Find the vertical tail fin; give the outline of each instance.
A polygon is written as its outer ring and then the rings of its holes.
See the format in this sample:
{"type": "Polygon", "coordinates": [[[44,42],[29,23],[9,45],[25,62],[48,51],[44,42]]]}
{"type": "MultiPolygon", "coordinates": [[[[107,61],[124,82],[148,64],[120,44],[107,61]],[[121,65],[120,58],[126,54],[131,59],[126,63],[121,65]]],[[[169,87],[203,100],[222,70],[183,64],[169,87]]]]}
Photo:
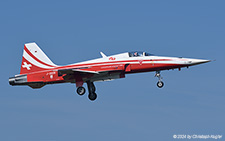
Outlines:
{"type": "Polygon", "coordinates": [[[55,67],[57,67],[46,55],[38,46],[36,43],[28,43],[24,45],[23,55],[21,67],[20,74],[24,74],[31,73],[33,72],[46,70],[51,69],[55,67]]]}

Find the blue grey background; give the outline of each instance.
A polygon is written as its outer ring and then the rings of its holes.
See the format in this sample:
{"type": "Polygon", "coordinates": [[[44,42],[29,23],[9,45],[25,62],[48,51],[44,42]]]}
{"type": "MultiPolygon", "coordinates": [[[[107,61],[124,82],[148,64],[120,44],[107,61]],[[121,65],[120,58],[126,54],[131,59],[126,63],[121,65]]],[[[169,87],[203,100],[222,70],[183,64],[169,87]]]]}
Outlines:
{"type": "Polygon", "coordinates": [[[132,141],[141,140],[173,140],[173,134],[214,134],[225,135],[225,88],[224,83],[225,73],[225,2],[221,0],[214,1],[210,0],[197,0],[182,1],[178,0],[166,1],[56,1],[25,1],[2,1],[0,5],[0,17],[1,77],[0,86],[1,90],[0,99],[0,140],[12,140],[39,141],[54,140],[58,141],[71,140],[85,141],[90,140],[128,140],[132,141]],[[196,58],[216,60],[216,61],[186,69],[162,72],[165,87],[161,89],[156,87],[157,78],[154,78],[154,72],[129,75],[124,79],[115,80],[110,82],[96,82],[98,98],[95,102],[88,101],[87,94],[82,97],[76,94],[75,84],[67,84],[49,85],[37,90],[33,90],[29,87],[13,87],[8,84],[8,77],[19,74],[22,57],[23,45],[29,42],[36,42],[54,63],[61,65],[83,61],[100,57],[99,51],[103,51],[107,55],[137,50],[141,50],[158,55],[196,58]]]}

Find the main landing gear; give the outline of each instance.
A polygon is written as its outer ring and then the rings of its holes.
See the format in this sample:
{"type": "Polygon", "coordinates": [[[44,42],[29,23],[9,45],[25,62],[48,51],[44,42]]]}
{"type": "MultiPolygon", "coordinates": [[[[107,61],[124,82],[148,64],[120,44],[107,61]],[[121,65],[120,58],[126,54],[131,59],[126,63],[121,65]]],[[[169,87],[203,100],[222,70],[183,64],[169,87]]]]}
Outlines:
{"type": "MultiPolygon", "coordinates": [[[[92,101],[93,101],[97,98],[97,94],[95,93],[96,89],[93,82],[87,81],[87,84],[89,93],[88,98],[92,101]]],[[[83,95],[84,95],[86,91],[84,87],[81,86],[77,88],[77,93],[82,96],[83,95]]]]}
{"type": "Polygon", "coordinates": [[[80,86],[82,87],[78,87],[77,89],[77,93],[82,96],[83,95],[84,95],[86,91],[84,87],[80,86]]]}
{"type": "Polygon", "coordinates": [[[96,89],[93,82],[87,81],[87,84],[89,93],[88,98],[92,101],[93,101],[97,98],[97,94],[95,93],[96,89]]]}
{"type": "Polygon", "coordinates": [[[162,78],[160,72],[161,71],[156,71],[155,77],[158,77],[159,81],[158,79],[157,85],[160,89],[161,88],[165,85],[164,84],[162,81],[162,78]]]}

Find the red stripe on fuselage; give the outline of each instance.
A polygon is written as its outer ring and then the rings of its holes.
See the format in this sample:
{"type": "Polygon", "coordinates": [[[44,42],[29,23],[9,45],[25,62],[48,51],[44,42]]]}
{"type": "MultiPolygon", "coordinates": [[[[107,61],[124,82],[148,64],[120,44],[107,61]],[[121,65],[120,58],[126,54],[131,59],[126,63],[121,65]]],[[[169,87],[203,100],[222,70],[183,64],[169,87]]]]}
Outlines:
{"type": "MultiPolygon", "coordinates": [[[[37,61],[41,63],[55,68],[49,69],[44,69],[41,71],[49,70],[49,71],[53,70],[66,69],[72,69],[86,67],[90,67],[82,70],[87,70],[99,72],[97,71],[108,71],[111,69],[104,69],[101,67],[106,66],[110,66],[122,65],[132,63],[136,62],[135,63],[130,65],[139,65],[140,63],[139,61],[142,59],[134,60],[126,60],[116,61],[100,62],[92,63],[80,64],[76,64],[64,66],[61,66],[57,67],[49,65],[43,62],[38,59],[31,53],[29,51],[26,47],[25,49],[29,55],[35,59],[37,61]]],[[[154,69],[159,65],[158,63],[155,62],[160,61],[171,61],[175,59],[144,59],[146,60],[141,60],[143,61],[142,63],[144,66],[148,65],[155,64],[155,65],[156,66],[149,66],[149,69],[154,69]],[[143,64],[143,63],[147,61],[151,61],[152,63],[143,64]]],[[[179,64],[168,64],[164,63],[160,65],[164,66],[162,65],[169,66],[167,65],[175,66],[179,66],[179,64]]],[[[140,71],[142,69],[141,65],[140,67],[140,71]]],[[[184,65],[180,65],[181,67],[184,65]]],[[[112,69],[112,71],[114,70],[116,69],[112,69]]],[[[145,69],[147,68],[143,68],[145,69]]]]}
{"type": "Polygon", "coordinates": [[[34,59],[38,62],[44,65],[51,67],[56,67],[51,65],[50,65],[40,60],[36,57],[29,51],[25,45],[24,46],[24,50],[34,59]]]}
{"type": "MultiPolygon", "coordinates": [[[[64,66],[54,68],[57,69],[66,69],[64,68],[69,69],[71,69],[77,67],[86,67],[92,65],[102,65],[100,64],[105,65],[111,65],[109,64],[114,65],[120,65],[120,64],[125,62],[128,63],[137,62],[139,65],[139,60],[125,60],[121,61],[117,61],[101,62],[94,63],[80,64],[76,64],[64,66]],[[119,64],[114,64],[117,63],[119,64]]],[[[144,63],[146,61],[153,61],[155,63],[154,61],[172,61],[172,59],[149,59],[147,60],[142,60],[143,62],[141,63],[144,63]]],[[[150,62],[149,64],[151,64],[150,62]]]]}

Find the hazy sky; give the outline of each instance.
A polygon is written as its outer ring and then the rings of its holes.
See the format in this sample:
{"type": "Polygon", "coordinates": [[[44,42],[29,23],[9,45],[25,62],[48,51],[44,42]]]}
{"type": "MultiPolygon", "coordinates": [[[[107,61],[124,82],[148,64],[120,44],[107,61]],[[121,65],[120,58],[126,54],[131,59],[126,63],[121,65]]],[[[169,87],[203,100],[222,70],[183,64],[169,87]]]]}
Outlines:
{"type": "Polygon", "coordinates": [[[79,141],[102,140],[112,141],[119,140],[139,141],[160,140],[173,140],[173,134],[190,134],[223,135],[225,140],[225,73],[225,7],[225,2],[221,0],[213,1],[204,0],[172,1],[123,1],[84,1],[80,2],[68,1],[5,1],[0,3],[0,17],[1,77],[0,85],[1,89],[0,100],[0,140],[9,141],[21,140],[30,141],[55,141],[75,140],[79,141]],[[8,84],[8,77],[19,74],[22,57],[23,45],[29,42],[36,42],[54,63],[61,65],[83,61],[100,57],[99,51],[103,51],[107,55],[137,50],[145,51],[156,55],[211,59],[216,61],[186,69],[162,72],[163,80],[165,84],[164,88],[160,89],[156,86],[157,80],[154,76],[154,72],[130,75],[125,78],[108,82],[96,82],[98,98],[92,103],[87,97],[87,93],[83,96],[76,95],[75,84],[67,84],[49,85],[37,90],[33,90],[29,87],[13,87],[8,84]]]}

